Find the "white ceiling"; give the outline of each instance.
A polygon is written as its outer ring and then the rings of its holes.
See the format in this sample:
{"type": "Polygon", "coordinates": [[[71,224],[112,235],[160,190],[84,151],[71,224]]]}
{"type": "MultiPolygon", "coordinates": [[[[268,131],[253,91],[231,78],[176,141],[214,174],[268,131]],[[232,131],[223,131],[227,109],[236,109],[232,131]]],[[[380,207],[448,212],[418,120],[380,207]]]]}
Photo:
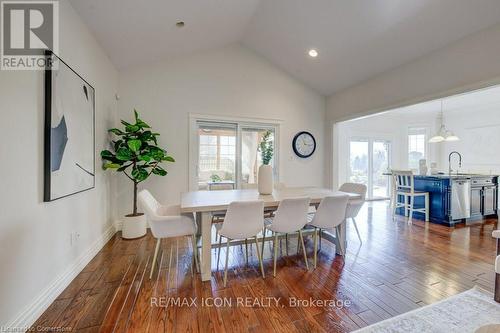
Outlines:
{"type": "Polygon", "coordinates": [[[226,45],[240,40],[259,3],[259,0],[70,0],[70,2],[92,31],[114,64],[120,69],[140,64],[182,56],[205,49],[226,45]],[[175,26],[177,21],[182,21],[186,23],[185,27],[180,29],[175,26]]]}
{"type": "Polygon", "coordinates": [[[136,0],[69,0],[92,30],[116,66],[120,69],[142,63],[182,56],[204,49],[218,47],[238,41],[326,96],[376,75],[411,61],[461,38],[500,22],[500,0],[422,0],[405,1],[397,0],[264,0],[151,0],[140,3],[136,0]],[[316,48],[320,55],[314,59],[307,57],[308,48],[316,48]],[[174,26],[178,20],[186,21],[186,26],[180,30],[174,26]]]}

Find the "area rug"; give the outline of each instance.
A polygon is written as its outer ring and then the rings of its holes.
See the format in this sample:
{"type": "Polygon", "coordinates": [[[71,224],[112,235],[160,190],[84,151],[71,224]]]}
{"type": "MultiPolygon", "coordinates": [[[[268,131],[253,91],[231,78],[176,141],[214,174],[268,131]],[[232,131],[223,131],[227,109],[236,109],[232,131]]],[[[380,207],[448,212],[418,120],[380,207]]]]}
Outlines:
{"type": "Polygon", "coordinates": [[[496,324],[500,324],[500,303],[496,303],[493,299],[493,294],[478,287],[474,288],[431,305],[426,306],[355,331],[355,333],[406,333],[410,332],[429,333],[473,333],[480,328],[487,325],[496,324]]]}

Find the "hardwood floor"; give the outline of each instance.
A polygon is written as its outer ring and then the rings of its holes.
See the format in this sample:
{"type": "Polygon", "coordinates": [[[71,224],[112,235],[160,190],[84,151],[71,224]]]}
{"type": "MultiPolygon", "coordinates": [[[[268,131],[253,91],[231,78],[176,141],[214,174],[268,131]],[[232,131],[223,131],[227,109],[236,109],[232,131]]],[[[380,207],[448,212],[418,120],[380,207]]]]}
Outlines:
{"type": "MultiPolygon", "coordinates": [[[[212,281],[202,283],[199,276],[191,274],[191,248],[187,238],[163,242],[159,270],[155,269],[154,278],[150,280],[149,276],[155,240],[149,235],[139,240],[125,241],[117,233],[38,320],[33,326],[34,331],[49,327],[78,332],[265,332],[348,332],[440,300],[469,289],[476,285],[493,292],[494,280],[493,265],[496,247],[490,232],[496,228],[497,219],[470,226],[463,225],[452,228],[415,220],[410,224],[400,217],[393,221],[384,202],[367,203],[357,219],[364,244],[360,245],[353,226],[348,223],[348,250],[347,257],[335,256],[333,245],[323,240],[317,270],[306,271],[302,255],[296,253],[296,237],[290,238],[287,257],[283,241],[276,279],[272,275],[272,247],[266,243],[264,252],[266,279],[261,279],[255,245],[249,255],[249,265],[245,263],[244,248],[237,246],[230,249],[228,285],[223,287],[223,265],[226,249],[221,250],[220,272],[216,271],[216,250],[212,251],[213,258],[212,281]],[[302,304],[295,306],[294,299],[306,301],[313,300],[332,300],[338,303],[333,307],[302,304]],[[213,304],[225,300],[225,305],[218,307],[213,304]],[[196,306],[189,306],[194,298],[196,306]],[[174,304],[178,296],[180,304],[174,304]],[[247,302],[260,304],[241,304],[247,302]]],[[[307,237],[308,258],[312,259],[312,239],[307,237]]]]}

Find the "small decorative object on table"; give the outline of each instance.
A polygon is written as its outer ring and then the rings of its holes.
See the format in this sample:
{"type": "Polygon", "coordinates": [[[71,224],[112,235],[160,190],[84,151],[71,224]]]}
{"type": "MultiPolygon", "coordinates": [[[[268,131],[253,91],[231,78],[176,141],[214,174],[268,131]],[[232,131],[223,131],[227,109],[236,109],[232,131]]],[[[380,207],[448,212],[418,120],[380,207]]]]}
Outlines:
{"type": "Polygon", "coordinates": [[[267,195],[272,194],[273,190],[273,169],[270,163],[272,159],[274,151],[273,148],[273,140],[271,131],[266,131],[263,136],[259,148],[261,154],[263,165],[259,166],[258,177],[258,189],[259,193],[263,195],[267,195]]]}
{"type": "Polygon", "coordinates": [[[433,175],[438,174],[437,163],[435,162],[431,162],[430,169],[430,174],[433,175]]]}
{"type": "Polygon", "coordinates": [[[426,159],[420,159],[419,162],[419,174],[425,176],[423,175],[427,175],[428,169],[426,162],[427,162],[426,159]]]}
{"type": "Polygon", "coordinates": [[[164,162],[175,162],[174,158],[168,155],[165,149],[158,147],[157,139],[160,133],[152,132],[151,127],[146,123],[140,119],[136,110],[134,110],[135,121],[134,125],[121,119],[121,123],[125,126],[124,130],[116,128],[108,130],[119,138],[112,141],[113,150],[103,150],[100,155],[104,161],[103,167],[105,170],[112,169],[125,174],[133,183],[133,212],[127,215],[123,223],[122,232],[122,238],[131,239],[141,237],[146,234],[146,220],[144,214],[138,212],[137,205],[137,194],[138,184],[146,180],[152,174],[163,176],[167,175],[167,171],[159,165],[164,162]]]}

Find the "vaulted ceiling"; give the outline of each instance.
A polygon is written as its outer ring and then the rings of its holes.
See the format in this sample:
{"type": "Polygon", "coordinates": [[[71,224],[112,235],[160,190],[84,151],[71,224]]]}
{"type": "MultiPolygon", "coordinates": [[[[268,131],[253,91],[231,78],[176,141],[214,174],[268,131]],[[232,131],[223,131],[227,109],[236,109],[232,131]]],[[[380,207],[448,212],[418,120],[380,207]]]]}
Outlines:
{"type": "Polygon", "coordinates": [[[323,94],[328,95],[361,82],[381,73],[412,61],[457,40],[500,22],[500,0],[415,0],[409,1],[387,0],[165,0],[138,1],[134,0],[69,0],[93,32],[116,66],[121,69],[144,63],[183,56],[207,49],[238,42],[266,58],[272,63],[323,94]],[[318,57],[312,59],[306,54],[311,47],[319,51],[318,57]],[[177,21],[185,21],[185,26],[181,28],[176,27],[177,21]]]}

